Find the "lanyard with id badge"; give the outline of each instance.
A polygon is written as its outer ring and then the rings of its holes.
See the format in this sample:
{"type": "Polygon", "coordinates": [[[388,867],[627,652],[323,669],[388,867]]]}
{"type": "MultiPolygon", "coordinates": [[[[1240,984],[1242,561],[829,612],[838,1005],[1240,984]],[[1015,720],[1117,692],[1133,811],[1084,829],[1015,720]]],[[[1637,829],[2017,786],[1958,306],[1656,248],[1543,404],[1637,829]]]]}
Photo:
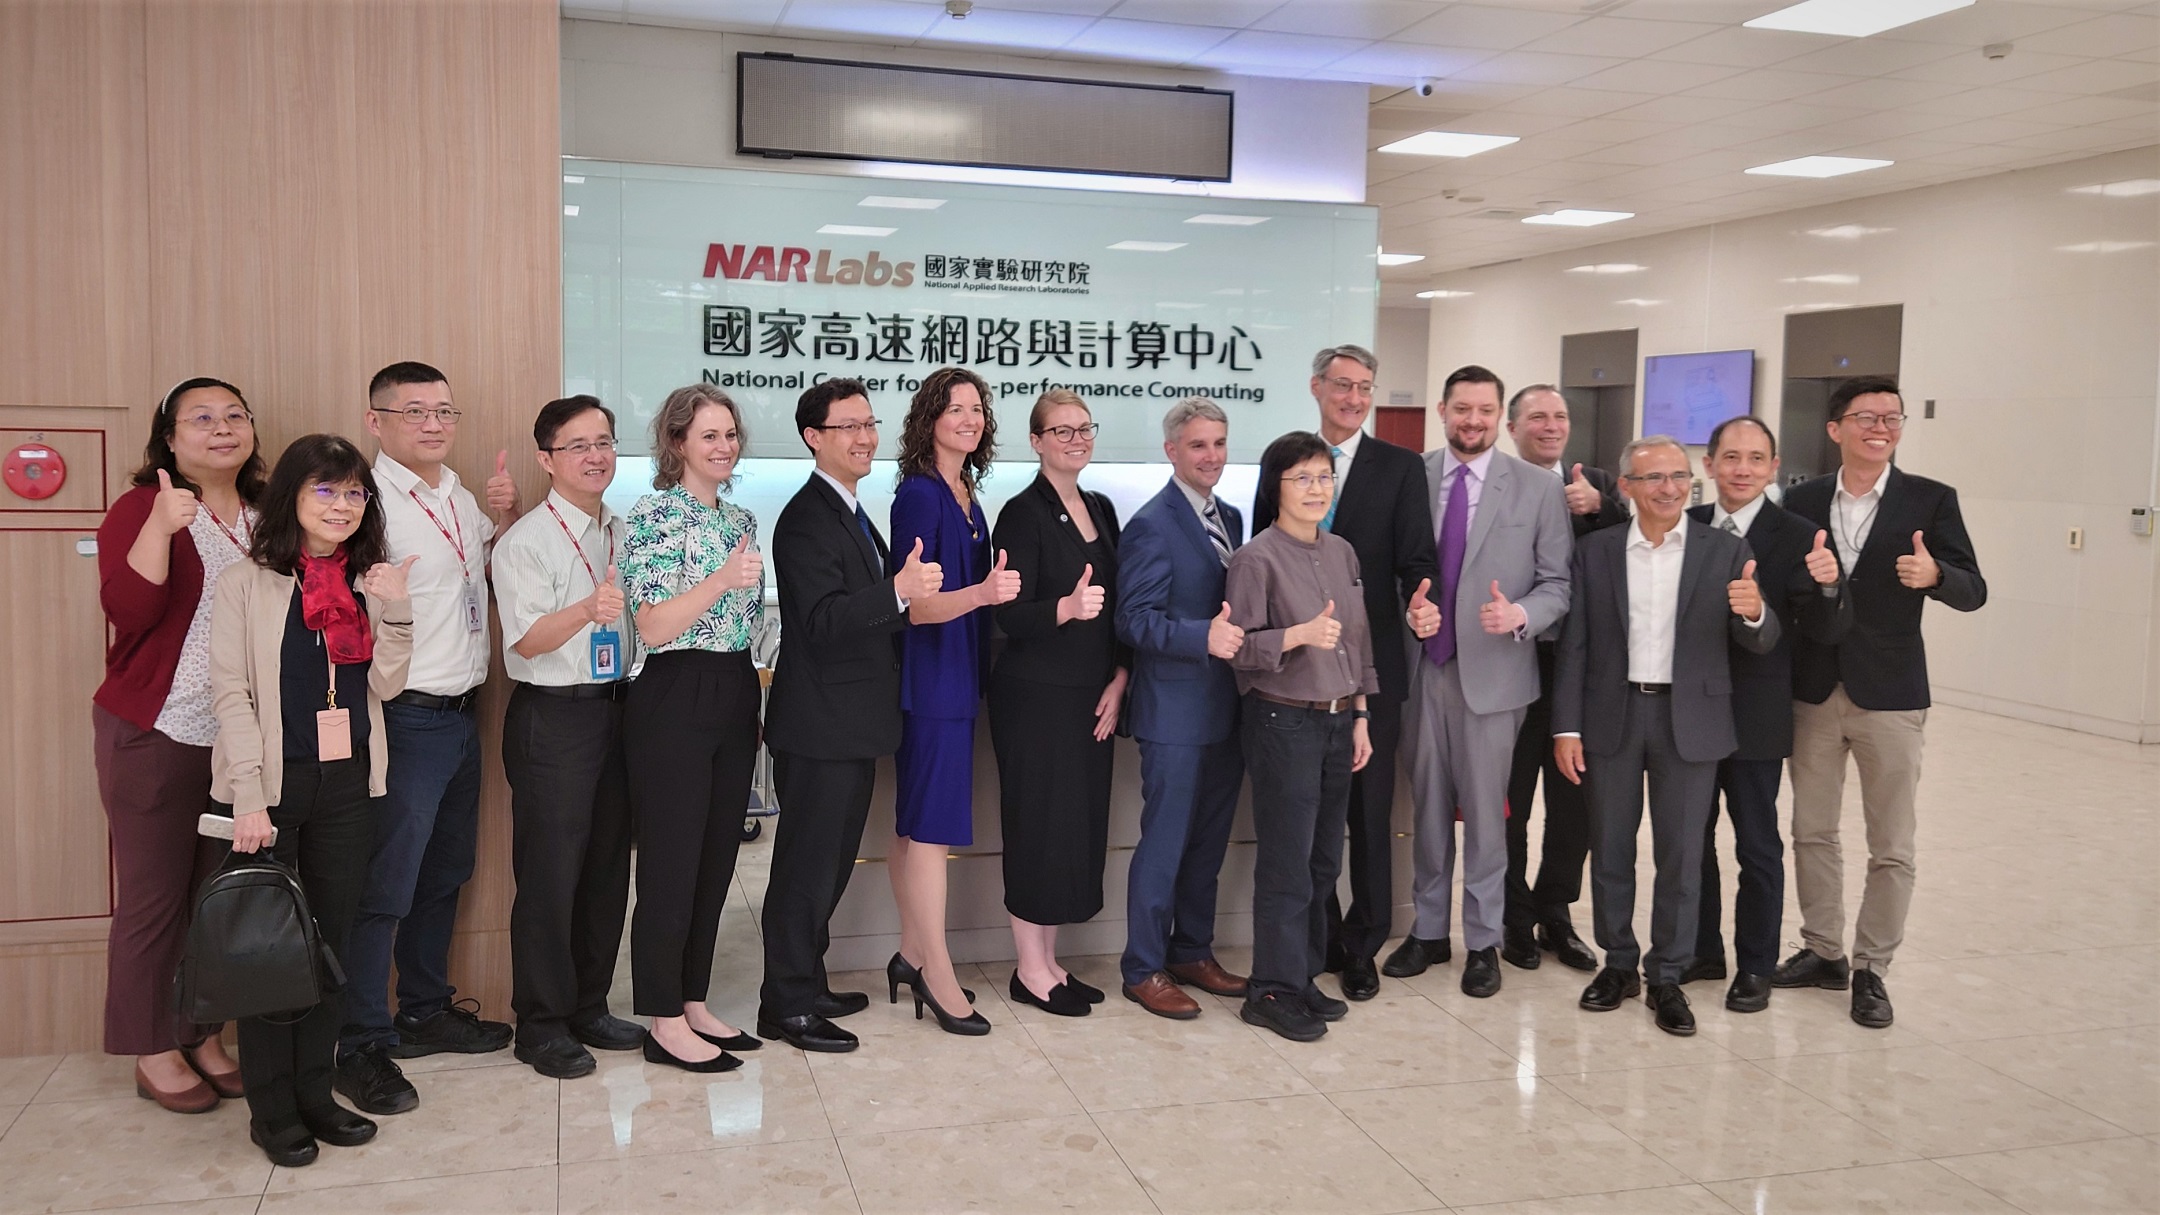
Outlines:
{"type": "Polygon", "coordinates": [[[462,524],[453,503],[446,503],[451,517],[451,527],[447,528],[414,490],[408,489],[408,494],[416,505],[426,514],[458,558],[461,583],[464,621],[468,634],[478,634],[484,631],[485,621],[478,584],[471,574],[462,533],[462,524]]]}
{"type": "Polygon", "coordinates": [[[337,706],[336,667],[329,653],[324,634],[318,630],[318,641],[325,653],[328,676],[327,707],[316,714],[318,742],[318,759],[323,762],[346,760],[352,758],[353,750],[349,710],[337,706]]]}
{"type": "MultiPolygon", "coordinates": [[[[597,682],[611,681],[621,677],[622,644],[619,632],[611,626],[595,624],[589,635],[590,661],[590,677],[597,682]]],[[[585,568],[596,592],[601,584],[581,545],[551,501],[545,504],[585,568]]],[[[601,528],[608,541],[608,567],[614,566],[614,537],[602,524],[601,528]]]]}

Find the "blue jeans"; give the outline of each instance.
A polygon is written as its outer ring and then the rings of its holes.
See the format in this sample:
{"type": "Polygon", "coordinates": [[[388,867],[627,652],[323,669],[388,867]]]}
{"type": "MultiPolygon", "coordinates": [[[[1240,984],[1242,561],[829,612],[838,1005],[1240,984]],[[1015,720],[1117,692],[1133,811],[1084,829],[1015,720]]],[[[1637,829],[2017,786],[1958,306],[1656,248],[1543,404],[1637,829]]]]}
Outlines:
{"type": "Polygon", "coordinates": [[[1128,942],[1121,961],[1123,981],[1135,987],[1166,965],[1212,959],[1217,888],[1243,776],[1240,742],[1235,734],[1221,742],[1207,745],[1181,745],[1140,740],[1143,804],[1140,837],[1131,861],[1128,880],[1128,942]]]}
{"type": "Polygon", "coordinates": [[[389,975],[393,959],[398,973],[398,1010],[411,1018],[426,1017],[447,1007],[455,994],[447,973],[459,891],[474,871],[481,776],[478,725],[472,713],[387,703],[383,707],[388,758],[385,798],[380,799],[374,852],[346,955],[345,1023],[339,1039],[339,1057],[398,1040],[388,1000],[389,975]]]}

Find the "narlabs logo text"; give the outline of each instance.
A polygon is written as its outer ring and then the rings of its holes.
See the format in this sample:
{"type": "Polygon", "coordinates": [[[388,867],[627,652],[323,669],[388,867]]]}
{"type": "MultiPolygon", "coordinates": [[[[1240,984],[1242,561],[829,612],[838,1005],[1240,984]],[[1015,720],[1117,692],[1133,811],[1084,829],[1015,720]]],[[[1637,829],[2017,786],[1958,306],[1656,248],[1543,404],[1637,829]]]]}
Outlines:
{"type": "Polygon", "coordinates": [[[835,259],[832,250],[821,249],[814,251],[805,248],[714,244],[708,244],[704,268],[705,278],[723,277],[732,280],[760,279],[777,282],[793,281],[826,284],[907,287],[915,282],[915,261],[887,261],[874,249],[864,259],[847,258],[835,259]]]}

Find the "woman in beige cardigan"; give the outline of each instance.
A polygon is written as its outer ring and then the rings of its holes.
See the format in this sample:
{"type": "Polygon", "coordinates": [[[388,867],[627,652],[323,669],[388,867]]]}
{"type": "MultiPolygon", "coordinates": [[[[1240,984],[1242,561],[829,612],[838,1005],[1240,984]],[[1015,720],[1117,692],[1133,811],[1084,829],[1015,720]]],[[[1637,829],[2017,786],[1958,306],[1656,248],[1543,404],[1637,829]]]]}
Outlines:
{"type": "MultiPolygon", "coordinates": [[[[264,847],[298,872],[325,944],[341,953],[362,891],[374,840],[373,799],[383,795],[387,761],[381,702],[403,690],[412,647],[412,610],[406,587],[408,566],[386,564],[383,515],[368,461],[351,442],[333,435],[309,435],[294,442],[279,460],[264,490],[248,563],[234,566],[218,583],[212,617],[210,675],[219,730],[213,757],[212,797],[234,813],[234,851],[248,854],[264,847]]],[[[373,1138],[375,1123],[334,1103],[331,1075],[342,1002],[330,998],[293,1021],[252,1018],[238,1022],[241,1069],[251,1113],[251,1137],[274,1163],[293,1168],[315,1160],[318,1140],[349,1147],[373,1138]]]]}

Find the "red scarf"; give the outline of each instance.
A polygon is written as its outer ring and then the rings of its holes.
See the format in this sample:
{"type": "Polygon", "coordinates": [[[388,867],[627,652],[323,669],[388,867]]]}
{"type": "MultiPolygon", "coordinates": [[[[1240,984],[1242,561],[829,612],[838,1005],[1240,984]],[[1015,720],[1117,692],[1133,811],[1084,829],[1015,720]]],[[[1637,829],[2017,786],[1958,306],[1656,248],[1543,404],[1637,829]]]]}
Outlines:
{"type": "Polygon", "coordinates": [[[323,632],[331,661],[344,666],[371,661],[373,649],[369,622],[360,609],[346,573],[346,551],[341,545],[331,556],[318,558],[301,553],[300,562],[303,621],[308,628],[323,632]]]}

